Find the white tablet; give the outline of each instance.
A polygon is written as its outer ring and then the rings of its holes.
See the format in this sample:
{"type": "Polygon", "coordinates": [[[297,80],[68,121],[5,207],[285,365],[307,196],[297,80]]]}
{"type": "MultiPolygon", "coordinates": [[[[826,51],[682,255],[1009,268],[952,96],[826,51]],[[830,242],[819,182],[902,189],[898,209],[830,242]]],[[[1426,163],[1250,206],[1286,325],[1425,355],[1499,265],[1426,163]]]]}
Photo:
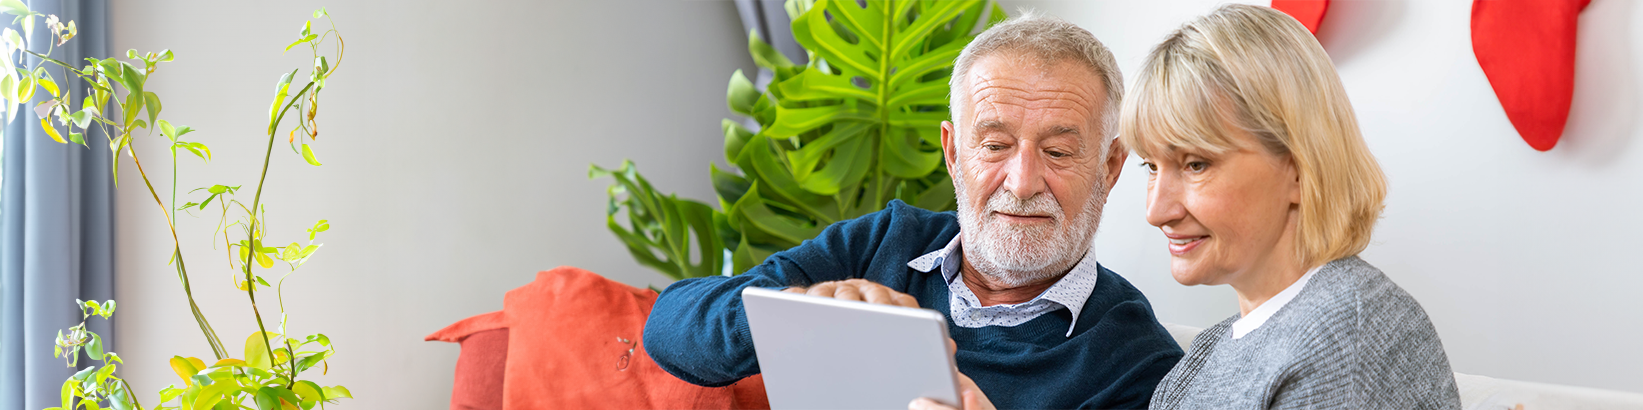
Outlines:
{"type": "Polygon", "coordinates": [[[873,304],[803,295],[749,286],[741,292],[766,390],[772,409],[902,409],[918,397],[928,397],[955,407],[958,403],[958,385],[954,366],[946,346],[948,335],[944,315],[933,310],[873,304]]]}

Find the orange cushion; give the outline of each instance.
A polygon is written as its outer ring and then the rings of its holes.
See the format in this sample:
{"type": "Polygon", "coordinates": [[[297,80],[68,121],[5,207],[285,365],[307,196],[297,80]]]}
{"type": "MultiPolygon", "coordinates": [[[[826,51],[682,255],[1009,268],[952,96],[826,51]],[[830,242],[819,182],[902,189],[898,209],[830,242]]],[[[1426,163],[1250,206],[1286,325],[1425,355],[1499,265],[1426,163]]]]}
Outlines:
{"type": "Polygon", "coordinates": [[[498,311],[472,317],[462,320],[426,337],[427,341],[436,340],[461,344],[461,351],[456,364],[451,403],[451,410],[500,410],[502,406],[505,367],[509,333],[503,311],[498,311]]]}
{"type": "MultiPolygon", "coordinates": [[[[535,281],[506,293],[503,311],[471,318],[429,336],[429,340],[458,341],[457,334],[473,334],[503,323],[509,329],[502,393],[502,408],[512,410],[582,408],[691,408],[698,409],[769,408],[761,376],[754,376],[729,386],[714,388],[698,386],[680,380],[658,367],[643,351],[642,329],[657,295],[654,291],[631,287],[574,267],[561,267],[539,273],[535,281]]],[[[470,354],[465,344],[463,355],[470,354]]],[[[453,394],[453,409],[458,404],[453,394]]]]}

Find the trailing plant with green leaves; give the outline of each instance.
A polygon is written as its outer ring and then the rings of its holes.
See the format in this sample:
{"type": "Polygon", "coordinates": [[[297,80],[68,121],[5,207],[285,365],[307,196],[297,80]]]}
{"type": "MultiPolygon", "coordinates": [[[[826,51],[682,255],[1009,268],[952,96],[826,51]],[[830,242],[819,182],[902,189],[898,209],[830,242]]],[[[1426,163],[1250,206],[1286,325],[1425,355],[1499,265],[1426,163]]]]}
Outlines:
{"type": "MultiPolygon", "coordinates": [[[[51,38],[45,54],[29,50],[25,37],[9,27],[0,33],[6,50],[0,61],[13,69],[0,71],[0,106],[9,122],[30,103],[43,131],[58,143],[87,145],[88,135],[105,134],[114,165],[112,176],[118,184],[120,153],[130,156],[155,203],[160,206],[175,245],[169,263],[175,267],[192,315],[216,357],[210,365],[196,357],[174,356],[168,363],[183,381],[159,391],[159,401],[151,409],[309,409],[352,396],[344,386],[325,387],[300,377],[317,366],[324,374],[335,348],[323,333],[299,337],[286,335],[289,322],[283,302],[283,281],[318,251],[317,234],[330,229],[324,219],[306,230],[307,240],[280,247],[266,245],[266,209],[261,198],[276,140],[288,113],[300,116],[288,134],[288,144],[308,165],[321,166],[311,146],[318,136],[316,117],[320,91],[340,63],[344,45],[325,8],[313,13],[313,19],[323,18],[332,27],[316,32],[308,20],[286,51],[303,46],[315,56],[306,84],[294,93],[290,91],[300,69],[283,75],[277,84],[267,126],[268,144],[250,206],[236,199],[242,185],[220,184],[188,191],[204,199],[176,207],[178,151],[192,154],[209,163],[213,158],[208,145],[182,139],[194,130],[159,117],[163,107],[157,94],[144,88],[160,63],[173,61],[173,52],[127,52],[126,60],[87,58],[83,66],[50,58],[51,50],[71,40],[77,32],[76,23],[37,13],[18,0],[0,0],[0,10],[13,16],[25,33],[32,33],[37,18],[43,17],[51,38]],[[222,216],[213,234],[222,236],[237,289],[246,294],[258,330],[246,339],[243,350],[228,351],[194,300],[188,271],[176,229],[175,211],[205,211],[214,201],[222,216]],[[133,145],[157,132],[164,138],[172,158],[170,201],[162,200],[133,145]],[[277,327],[269,327],[256,300],[260,290],[274,290],[279,310],[277,327]],[[254,269],[272,269],[278,259],[289,267],[272,284],[254,269]],[[36,103],[35,96],[50,95],[45,101],[36,103]]],[[[116,369],[124,359],[106,349],[101,336],[87,329],[84,321],[94,315],[107,319],[114,313],[116,302],[76,301],[83,313],[82,323],[58,334],[53,353],[72,368],[78,366],[80,354],[99,364],[84,368],[63,383],[61,409],[146,409],[116,369]]]]}
{"type": "Polygon", "coordinates": [[[720,211],[696,201],[658,193],[629,161],[614,170],[591,166],[590,177],[612,176],[616,181],[608,190],[607,224],[639,262],[675,279],[745,272],[772,254],[818,235],[826,226],[883,209],[889,200],[898,199],[922,208],[943,211],[955,208],[953,187],[941,158],[939,122],[948,118],[948,85],[954,59],[978,32],[1007,18],[1001,7],[991,1],[790,0],[786,3],[796,41],[808,51],[809,63],[798,66],[753,34],[748,45],[755,64],[775,73],[773,81],[761,91],[739,70],[731,76],[727,97],[730,110],[751,117],[760,127],[751,131],[730,118],[722,121],[726,158],[740,173],[710,167],[709,174],[718,197],[720,211]],[[617,219],[626,210],[627,227],[617,219]]]}
{"type": "MultiPolygon", "coordinates": [[[[79,398],[82,402],[107,403],[116,408],[135,408],[137,401],[128,383],[114,374],[122,360],[115,352],[105,351],[106,347],[99,334],[86,329],[86,321],[92,316],[99,316],[106,320],[111,317],[116,307],[114,300],[101,302],[76,300],[77,307],[82,310],[82,322],[64,332],[59,330],[54,347],[54,357],[66,357],[71,368],[77,366],[79,355],[83,349],[88,359],[102,362],[102,366],[89,366],[77,373],[65,383],[62,395],[66,404],[70,398],[79,398]],[[119,406],[128,403],[133,406],[119,406]]],[[[61,409],[72,408],[65,404],[61,409]]]]}

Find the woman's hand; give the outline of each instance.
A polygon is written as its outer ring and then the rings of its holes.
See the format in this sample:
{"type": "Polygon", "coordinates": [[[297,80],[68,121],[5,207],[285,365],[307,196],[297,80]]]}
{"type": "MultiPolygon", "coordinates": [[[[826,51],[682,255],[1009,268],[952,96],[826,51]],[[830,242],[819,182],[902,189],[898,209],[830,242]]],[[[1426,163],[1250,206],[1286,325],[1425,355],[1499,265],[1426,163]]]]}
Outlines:
{"type": "MultiPolygon", "coordinates": [[[[960,395],[963,410],[996,410],[991,402],[969,377],[959,373],[958,375],[961,387],[960,395]]],[[[960,410],[928,398],[920,398],[909,403],[909,410],[960,410]]]]}

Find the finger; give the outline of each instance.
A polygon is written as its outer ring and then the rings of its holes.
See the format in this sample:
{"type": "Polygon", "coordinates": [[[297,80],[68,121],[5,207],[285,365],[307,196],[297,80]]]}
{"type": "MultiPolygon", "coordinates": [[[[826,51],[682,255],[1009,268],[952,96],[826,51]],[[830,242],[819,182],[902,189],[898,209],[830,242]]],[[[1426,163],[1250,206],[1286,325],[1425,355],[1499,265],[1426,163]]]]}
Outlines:
{"type": "Polygon", "coordinates": [[[864,301],[877,304],[894,305],[895,303],[891,290],[883,286],[872,285],[859,288],[864,296],[864,301]]]}
{"type": "Polygon", "coordinates": [[[961,393],[960,399],[965,410],[993,410],[994,406],[972,379],[962,373],[958,373],[961,393]]]}
{"type": "Polygon", "coordinates": [[[857,286],[838,286],[833,292],[833,298],[844,300],[864,301],[864,297],[857,286]]]}
{"type": "Polygon", "coordinates": [[[946,342],[947,347],[950,355],[955,355],[957,349],[955,340],[949,337],[946,342]]]}
{"type": "Polygon", "coordinates": [[[812,286],[804,293],[808,295],[823,297],[833,297],[837,284],[833,282],[823,282],[812,286]]]}
{"type": "Polygon", "coordinates": [[[916,298],[906,294],[897,292],[893,294],[894,303],[901,306],[913,308],[918,308],[919,306],[916,298]]]}
{"type": "Polygon", "coordinates": [[[962,393],[963,408],[966,410],[985,410],[992,406],[985,402],[981,398],[978,390],[965,389],[962,393]]]}
{"type": "Polygon", "coordinates": [[[928,398],[918,398],[909,403],[908,408],[910,410],[957,410],[952,407],[935,401],[928,398]]]}
{"type": "Polygon", "coordinates": [[[966,375],[962,373],[958,373],[959,380],[961,389],[969,391],[974,391],[978,393],[980,392],[980,390],[973,380],[966,375]]]}
{"type": "Polygon", "coordinates": [[[791,293],[804,294],[809,290],[804,287],[794,286],[781,290],[784,292],[791,293]]]}

